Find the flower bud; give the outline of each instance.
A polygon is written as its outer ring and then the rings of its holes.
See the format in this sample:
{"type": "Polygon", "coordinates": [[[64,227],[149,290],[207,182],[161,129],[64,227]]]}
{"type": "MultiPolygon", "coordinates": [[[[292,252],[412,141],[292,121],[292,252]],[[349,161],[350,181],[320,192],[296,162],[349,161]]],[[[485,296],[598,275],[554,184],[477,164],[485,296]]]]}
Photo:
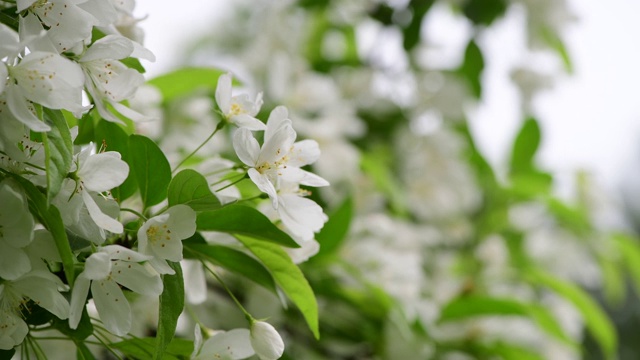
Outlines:
{"type": "Polygon", "coordinates": [[[275,328],[269,323],[261,321],[256,321],[252,323],[250,334],[250,339],[252,347],[261,360],[274,360],[278,359],[282,356],[284,349],[284,343],[281,337],[275,328]]]}

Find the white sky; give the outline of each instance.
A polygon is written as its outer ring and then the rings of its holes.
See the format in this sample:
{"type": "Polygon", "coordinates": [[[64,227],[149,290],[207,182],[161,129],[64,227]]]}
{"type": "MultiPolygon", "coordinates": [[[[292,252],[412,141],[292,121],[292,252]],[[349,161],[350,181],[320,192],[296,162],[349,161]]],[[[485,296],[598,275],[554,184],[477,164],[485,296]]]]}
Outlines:
{"type": "MultiPolygon", "coordinates": [[[[569,0],[579,21],[569,26],[564,36],[576,70],[572,76],[561,79],[554,89],[540,97],[536,103],[538,116],[543,125],[543,144],[540,160],[562,178],[579,168],[589,170],[608,187],[616,186],[623,174],[629,176],[629,169],[640,168],[640,90],[640,43],[636,40],[640,31],[640,22],[636,19],[640,10],[640,0],[569,0]]],[[[224,13],[225,1],[180,0],[180,9],[186,9],[176,14],[175,1],[161,0],[137,0],[136,14],[149,16],[142,24],[146,32],[146,46],[156,54],[158,61],[153,64],[145,64],[151,76],[167,71],[175,62],[176,47],[198,34],[224,13]]],[[[521,120],[517,115],[517,97],[504,76],[492,75],[488,69],[486,76],[485,103],[479,110],[473,124],[481,146],[492,162],[499,164],[506,161],[505,156],[521,120]]],[[[496,29],[496,34],[483,49],[492,64],[502,65],[514,60],[505,50],[504,44],[513,41],[514,34],[506,21],[503,29],[496,29]]]]}

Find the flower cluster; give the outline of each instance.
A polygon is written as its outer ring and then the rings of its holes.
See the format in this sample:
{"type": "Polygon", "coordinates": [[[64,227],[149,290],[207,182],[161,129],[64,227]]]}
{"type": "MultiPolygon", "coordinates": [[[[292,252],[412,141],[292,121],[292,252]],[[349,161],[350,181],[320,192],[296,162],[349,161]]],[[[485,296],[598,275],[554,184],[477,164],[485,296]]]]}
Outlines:
{"type": "MultiPolygon", "coordinates": [[[[161,123],[162,109],[156,108],[153,114],[137,106],[145,89],[160,93],[164,106],[174,101],[165,91],[174,84],[146,88],[140,59],[154,61],[154,55],[140,43],[142,36],[132,12],[135,1],[95,0],[23,0],[1,2],[0,43],[0,351],[17,352],[27,358],[47,347],[41,331],[50,330],[64,336],[82,352],[90,351],[84,343],[89,336],[111,350],[118,349],[125,357],[139,357],[127,351],[127,340],[139,348],[146,340],[128,337],[131,332],[159,331],[168,340],[176,334],[190,337],[175,327],[184,307],[185,294],[199,290],[203,302],[212,278],[236,300],[225,280],[231,275],[221,272],[222,267],[255,281],[244,268],[262,269],[261,284],[278,294],[273,276],[284,267],[297,272],[296,259],[287,257],[282,246],[295,248],[310,242],[328,219],[320,205],[305,196],[311,193],[304,187],[329,186],[327,181],[303,168],[320,158],[319,144],[312,140],[299,141],[285,107],[276,107],[266,123],[258,118],[263,103],[261,92],[253,99],[245,94],[233,95],[231,74],[212,69],[202,69],[218,78],[209,85],[219,112],[208,106],[206,115],[220,120],[206,140],[186,157],[179,149],[135,132],[161,123]],[[222,150],[204,155],[203,147],[221,129],[233,128],[233,143],[239,163],[218,157],[222,150]],[[135,309],[145,299],[160,300],[154,316],[160,318],[146,330],[135,309]],[[189,288],[187,257],[201,264],[198,289],[189,288]],[[211,239],[222,232],[237,238],[223,247],[211,239]],[[255,249],[270,243],[269,252],[285,255],[276,261],[255,249]],[[264,133],[262,147],[253,135],[253,131],[264,133]],[[268,196],[274,215],[261,206],[268,196]],[[123,340],[115,345],[112,334],[123,340]]],[[[198,326],[192,358],[208,358],[225,355],[238,360],[256,354],[262,359],[278,359],[284,352],[284,342],[273,326],[257,320],[237,302],[251,329],[238,329],[213,336],[204,343],[198,326]]],[[[291,282],[277,284],[286,294],[292,287],[313,294],[303,275],[291,282]]],[[[317,318],[317,310],[297,304],[309,316],[317,318]]],[[[154,351],[163,353],[168,343],[158,343],[154,351]]],[[[317,320],[308,322],[317,336],[317,320]]],[[[188,83],[188,78],[172,79],[188,83]]],[[[189,319],[202,325],[198,318],[189,319]]]]}

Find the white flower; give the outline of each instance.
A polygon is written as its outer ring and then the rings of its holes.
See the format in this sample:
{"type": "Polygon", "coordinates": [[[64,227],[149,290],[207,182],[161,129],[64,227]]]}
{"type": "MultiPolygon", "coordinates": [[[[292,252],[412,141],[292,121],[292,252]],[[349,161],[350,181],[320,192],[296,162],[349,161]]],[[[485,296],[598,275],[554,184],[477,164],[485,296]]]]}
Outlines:
{"type": "Polygon", "coordinates": [[[162,293],[163,287],[159,274],[150,266],[141,263],[150,259],[150,256],[144,255],[118,245],[109,245],[101,248],[86,260],[84,270],[78,277],[72,291],[69,320],[70,327],[75,329],[79,323],[90,287],[98,314],[107,329],[118,336],[122,336],[128,333],[131,327],[132,318],[130,306],[120,286],[124,286],[132,291],[143,295],[158,296],[162,293]]]}
{"type": "Polygon", "coordinates": [[[65,109],[75,113],[80,113],[86,109],[82,104],[82,92],[84,81],[84,77],[79,65],[55,53],[39,51],[33,51],[18,60],[18,55],[24,48],[24,44],[18,42],[15,32],[4,25],[0,23],[0,35],[7,44],[0,46],[0,58],[5,58],[7,62],[0,62],[0,93],[4,92],[8,107],[13,116],[33,130],[38,132],[49,131],[50,127],[43,122],[37,117],[32,103],[36,103],[52,109],[65,109]]]}
{"type": "Polygon", "coordinates": [[[275,328],[271,324],[261,321],[254,321],[251,326],[250,337],[252,347],[261,360],[275,360],[280,358],[284,351],[284,343],[281,337],[275,328]]]}
{"type": "Polygon", "coordinates": [[[90,39],[93,26],[105,26],[115,21],[117,16],[115,9],[110,2],[102,0],[88,0],[84,1],[70,0],[57,0],[53,1],[41,0],[17,0],[17,11],[29,10],[26,16],[31,23],[41,23],[47,27],[47,36],[58,52],[68,51],[86,39],[90,39]]]}
{"type": "Polygon", "coordinates": [[[211,359],[230,360],[234,360],[245,359],[255,354],[250,341],[250,334],[248,329],[235,329],[227,332],[223,331],[219,331],[203,343],[202,335],[199,326],[196,326],[195,333],[194,350],[191,356],[191,360],[207,360],[211,359]]]}
{"type": "Polygon", "coordinates": [[[85,74],[85,87],[93,99],[98,111],[103,118],[109,121],[123,123],[120,119],[109,111],[105,103],[109,104],[117,111],[123,115],[135,121],[145,120],[145,116],[120,103],[121,101],[131,98],[139,86],[144,83],[144,77],[139,72],[124,65],[118,60],[131,56],[136,48],[131,40],[119,35],[108,35],[98,40],[91,45],[80,58],[78,62],[85,74]]]}
{"type": "Polygon", "coordinates": [[[33,239],[34,219],[29,211],[27,202],[23,195],[9,185],[9,181],[5,180],[0,185],[0,228],[0,278],[10,280],[14,280],[25,274],[31,270],[31,265],[28,257],[24,249],[33,239]]]}
{"type": "Polygon", "coordinates": [[[138,231],[138,246],[141,253],[152,256],[149,262],[160,274],[175,274],[174,270],[166,263],[166,260],[177,262],[183,259],[182,247],[182,240],[186,239],[194,234],[196,229],[196,213],[189,207],[185,205],[177,205],[170,208],[164,213],[148,220],[142,225],[138,231]]]}
{"type": "Polygon", "coordinates": [[[278,209],[278,199],[277,192],[281,180],[309,186],[325,186],[329,185],[327,181],[316,175],[300,169],[300,166],[311,164],[319,157],[320,153],[317,142],[310,140],[306,140],[294,143],[297,136],[291,125],[286,108],[281,106],[274,109],[270,115],[264,135],[264,142],[262,148],[248,129],[241,128],[234,134],[233,145],[237,155],[242,162],[251,167],[248,171],[248,175],[260,190],[268,194],[274,208],[278,209]]]}
{"type": "Polygon", "coordinates": [[[76,173],[77,192],[80,194],[91,217],[100,228],[107,230],[113,233],[123,233],[123,227],[121,223],[115,219],[105,214],[98,205],[92,195],[96,193],[101,193],[112,189],[122,184],[127,178],[129,171],[128,164],[121,159],[121,154],[117,152],[113,151],[104,152],[96,154],[91,154],[92,147],[87,147],[76,156],[76,163],[78,169],[76,173]]]}
{"type": "Polygon", "coordinates": [[[28,332],[28,327],[20,315],[22,305],[29,299],[56,316],[61,319],[66,319],[69,314],[69,304],[65,298],[59,293],[59,289],[64,289],[65,286],[60,279],[47,270],[43,271],[37,270],[28,273],[12,281],[4,281],[0,286],[0,349],[7,350],[21,343],[28,332]]]}
{"type": "Polygon", "coordinates": [[[259,111],[263,103],[262,97],[262,93],[259,93],[254,101],[250,100],[247,94],[236,95],[232,97],[232,79],[231,74],[227,73],[220,76],[218,80],[215,96],[216,101],[223,115],[225,120],[236,125],[241,128],[245,128],[251,130],[266,130],[266,125],[254,117],[259,111]]]}

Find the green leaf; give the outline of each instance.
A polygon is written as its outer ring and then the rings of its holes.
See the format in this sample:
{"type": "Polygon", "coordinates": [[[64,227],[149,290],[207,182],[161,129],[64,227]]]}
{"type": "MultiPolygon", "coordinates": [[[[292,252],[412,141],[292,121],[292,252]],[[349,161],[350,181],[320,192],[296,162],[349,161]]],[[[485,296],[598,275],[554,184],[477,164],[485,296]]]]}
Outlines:
{"type": "Polygon", "coordinates": [[[184,286],[182,270],[179,262],[167,262],[175,272],[174,276],[166,274],[162,276],[164,288],[159,300],[159,316],[154,355],[153,359],[158,360],[163,358],[163,354],[165,350],[174,337],[178,319],[184,308],[184,286]]]}
{"type": "Polygon", "coordinates": [[[197,229],[203,231],[215,231],[238,235],[250,236],[257,239],[264,240],[287,247],[297,248],[301,247],[290,236],[279,229],[264,215],[257,210],[253,208],[241,205],[228,205],[217,210],[213,210],[202,212],[197,215],[197,229]]]}
{"type": "Polygon", "coordinates": [[[510,163],[510,174],[521,174],[530,172],[535,168],[534,163],[534,158],[540,144],[541,134],[538,122],[533,118],[529,118],[524,121],[520,130],[517,135],[513,145],[510,163]]]}
{"type": "Polygon", "coordinates": [[[484,67],[484,59],[481,50],[472,38],[468,44],[465,51],[463,64],[458,71],[467,81],[473,94],[476,98],[480,98],[482,94],[482,84],[481,77],[484,67]]]}
{"type": "MultiPolygon", "coordinates": [[[[129,136],[121,126],[115,123],[104,120],[101,120],[97,125],[95,129],[95,141],[98,146],[104,146],[107,151],[116,151],[120,153],[125,162],[130,163],[129,136]]],[[[137,188],[136,177],[134,172],[131,169],[127,178],[119,187],[113,189],[111,192],[114,198],[115,199],[120,202],[128,198],[134,194],[137,188]]]]}
{"type": "Polygon", "coordinates": [[[463,12],[467,18],[477,25],[489,25],[499,17],[504,14],[508,6],[508,2],[505,0],[467,0],[463,7],[463,12]]]}
{"type": "Polygon", "coordinates": [[[282,248],[275,244],[258,240],[236,234],[236,238],[242,242],[270,271],[277,284],[302,313],[310,329],[316,338],[319,339],[318,310],[316,299],[312,289],[300,269],[294,264],[289,256],[282,248]]]}
{"type": "Polygon", "coordinates": [[[220,208],[221,204],[217,197],[211,191],[206,178],[195,170],[187,169],[175,175],[169,185],[168,192],[168,198],[169,206],[173,206],[179,204],[184,204],[190,206],[193,210],[198,211],[212,210],[220,208]]]}
{"type": "MultiPolygon", "coordinates": [[[[156,343],[156,339],[151,337],[139,338],[130,339],[110,344],[113,348],[117,349],[125,354],[129,357],[135,359],[147,359],[151,358],[155,351],[156,343]]],[[[174,338],[165,349],[161,359],[166,360],[180,360],[189,358],[194,348],[193,342],[185,339],[174,338]]]]}
{"type": "Polygon", "coordinates": [[[484,345],[479,345],[483,347],[482,351],[486,353],[493,356],[498,355],[501,360],[543,360],[543,357],[539,354],[533,349],[502,342],[495,342],[495,343],[484,345]]]}
{"type": "Polygon", "coordinates": [[[73,160],[73,147],[71,135],[67,123],[62,114],[59,110],[52,110],[45,107],[44,112],[47,124],[51,125],[51,131],[42,134],[45,153],[45,161],[47,185],[47,201],[51,201],[60,191],[63,181],[70,171],[73,160]]]}
{"type": "Polygon", "coordinates": [[[345,239],[348,233],[353,215],[353,200],[349,197],[336,209],[319,233],[316,234],[315,238],[320,244],[320,249],[318,254],[312,259],[320,258],[335,253],[345,239]]]}
{"type": "Polygon", "coordinates": [[[25,191],[29,200],[29,206],[33,214],[39,219],[43,226],[49,230],[53,238],[62,261],[63,269],[69,285],[73,286],[75,276],[74,269],[74,256],[71,250],[70,245],[65,230],[64,224],[59,211],[55,206],[47,204],[47,200],[43,193],[40,192],[36,186],[29,181],[16,174],[8,173],[8,175],[15,179],[22,187],[25,191]]]}
{"type": "Polygon", "coordinates": [[[94,135],[96,118],[95,120],[94,115],[96,113],[95,109],[84,114],[81,119],[78,120],[78,134],[74,141],[74,145],[82,145],[87,144],[94,140],[94,135]]]}
{"type": "Polygon", "coordinates": [[[402,191],[403,188],[387,163],[380,160],[389,149],[385,148],[380,148],[374,152],[362,154],[360,165],[362,169],[374,182],[377,188],[386,195],[394,212],[403,215],[407,212],[407,207],[406,200],[402,191]]]}
{"type": "Polygon", "coordinates": [[[423,19],[435,1],[433,0],[411,0],[407,9],[411,14],[411,21],[403,28],[403,46],[405,50],[409,51],[421,42],[421,28],[423,23],[423,19]]]}
{"type": "Polygon", "coordinates": [[[606,359],[615,359],[617,350],[617,334],[611,321],[597,303],[583,290],[574,284],[557,278],[549,274],[539,270],[531,270],[527,275],[533,283],[544,286],[549,288],[573,304],[581,314],[585,323],[586,327],[600,346],[606,359]]]}
{"type": "Polygon", "coordinates": [[[134,134],[129,136],[129,149],[130,155],[129,159],[130,171],[134,172],[143,203],[145,208],[159,203],[166,198],[168,186],[171,180],[171,171],[169,163],[161,149],[150,139],[144,136],[134,134]]]}
{"type": "Polygon", "coordinates": [[[74,342],[77,348],[77,353],[76,358],[79,360],[94,360],[96,359],[94,355],[91,352],[85,343],[81,341],[76,341],[74,342]]]}
{"type": "Polygon", "coordinates": [[[625,234],[613,234],[612,239],[619,249],[619,253],[635,288],[636,296],[640,295],[640,245],[638,240],[625,234]]]}
{"type": "Polygon", "coordinates": [[[455,299],[447,304],[441,311],[440,315],[439,322],[444,322],[458,320],[476,316],[493,315],[526,315],[527,313],[523,304],[517,301],[510,299],[495,298],[482,296],[464,296],[455,299]]]}
{"type": "Polygon", "coordinates": [[[272,292],[276,295],[276,286],[273,278],[267,269],[259,262],[250,256],[240,251],[228,247],[222,246],[203,244],[194,244],[188,243],[184,243],[186,251],[184,257],[191,258],[195,258],[208,261],[249,279],[264,287],[272,292]]]}
{"type": "Polygon", "coordinates": [[[220,75],[226,72],[216,69],[191,67],[193,68],[184,68],[155,78],[148,81],[149,84],[158,88],[162,94],[165,102],[170,101],[178,97],[188,95],[200,89],[205,89],[211,93],[215,92],[217,85],[217,81],[220,75]]]}
{"type": "Polygon", "coordinates": [[[5,350],[0,349],[0,360],[12,360],[16,351],[16,350],[14,347],[13,349],[5,350]]]}
{"type": "Polygon", "coordinates": [[[147,71],[145,69],[142,65],[139,59],[137,58],[129,57],[124,59],[118,60],[122,63],[129,68],[130,68],[134,69],[143,74],[147,71]]]}
{"type": "Polygon", "coordinates": [[[563,62],[565,69],[569,74],[573,73],[573,65],[568,51],[564,43],[561,38],[559,33],[548,27],[544,27],[540,30],[540,34],[542,38],[552,50],[556,51],[556,52],[560,57],[563,62]]]}
{"type": "Polygon", "coordinates": [[[547,309],[542,306],[524,303],[513,299],[491,297],[476,295],[464,296],[455,299],[446,305],[441,312],[439,322],[443,322],[454,321],[477,316],[499,315],[500,316],[519,316],[528,317],[536,323],[542,331],[571,346],[576,346],[573,342],[565,333],[561,326],[556,319],[547,309]]]}

